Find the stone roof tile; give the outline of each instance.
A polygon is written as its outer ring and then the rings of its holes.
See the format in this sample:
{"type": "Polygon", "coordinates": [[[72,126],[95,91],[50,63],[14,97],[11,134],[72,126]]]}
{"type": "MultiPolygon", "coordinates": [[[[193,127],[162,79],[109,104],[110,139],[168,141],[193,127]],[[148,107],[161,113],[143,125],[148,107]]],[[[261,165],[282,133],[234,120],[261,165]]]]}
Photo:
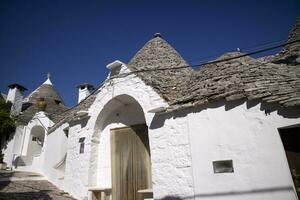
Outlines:
{"type": "Polygon", "coordinates": [[[24,100],[23,106],[25,107],[23,111],[17,116],[17,123],[20,125],[26,125],[38,111],[37,105],[38,99],[42,97],[46,99],[45,100],[47,104],[45,112],[49,117],[49,118],[55,122],[57,122],[57,119],[59,115],[67,109],[62,99],[58,93],[53,86],[54,85],[47,84],[43,84],[40,86],[26,97],[24,100]]]}
{"type": "MultiPolygon", "coordinates": [[[[160,35],[157,35],[145,44],[135,55],[127,65],[131,70],[136,71],[136,75],[142,79],[145,83],[150,86],[169,104],[168,111],[172,111],[205,104],[221,100],[231,101],[241,99],[260,99],[266,102],[275,102],[284,107],[289,107],[300,106],[300,65],[295,62],[276,62],[279,60],[286,60],[295,55],[299,56],[299,45],[295,44],[287,47],[278,55],[267,57],[263,59],[255,59],[248,56],[243,56],[242,52],[230,52],[223,55],[216,60],[219,62],[205,65],[198,70],[193,70],[174,48],[165,41],[160,35]],[[229,60],[227,59],[239,56],[239,58],[229,60]],[[220,60],[226,60],[221,63],[220,60]]],[[[51,128],[53,130],[74,117],[79,110],[88,110],[96,98],[97,92],[76,106],[63,113],[59,122],[51,128]]],[[[294,40],[299,38],[300,24],[300,19],[290,35],[289,40],[294,40]]]]}

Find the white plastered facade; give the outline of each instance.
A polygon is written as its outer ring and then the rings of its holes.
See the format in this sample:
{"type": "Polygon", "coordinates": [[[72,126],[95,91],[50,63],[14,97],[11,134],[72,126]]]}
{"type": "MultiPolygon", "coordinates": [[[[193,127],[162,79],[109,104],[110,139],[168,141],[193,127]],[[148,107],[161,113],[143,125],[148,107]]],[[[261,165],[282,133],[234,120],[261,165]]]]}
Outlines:
{"type": "Polygon", "coordinates": [[[278,128],[284,127],[300,123],[299,117],[295,117],[295,113],[300,113],[299,110],[292,110],[285,113],[280,113],[276,110],[265,108],[263,104],[256,102],[252,105],[248,102],[240,101],[237,105],[231,106],[235,103],[217,103],[196,112],[191,110],[187,111],[193,168],[193,172],[195,192],[195,199],[223,199],[229,200],[240,199],[255,200],[259,199],[266,200],[282,199],[291,200],[298,199],[296,194],[284,149],[279,133],[278,128]],[[218,160],[233,160],[234,173],[230,173],[214,174],[212,162],[218,160]]]}
{"type": "MultiPolygon", "coordinates": [[[[297,199],[283,146],[277,128],[300,123],[299,110],[295,110],[291,113],[282,114],[275,111],[265,112],[260,103],[249,106],[249,102],[243,102],[228,108],[228,103],[221,102],[199,108],[192,108],[167,114],[155,114],[147,111],[169,106],[154,90],[135,75],[131,74],[122,78],[113,79],[107,82],[100,88],[95,100],[87,112],[87,116],[62,125],[46,136],[43,154],[45,158],[39,172],[43,173],[50,181],[73,196],[78,199],[87,199],[89,195],[88,188],[93,187],[111,188],[110,129],[144,123],[148,126],[148,133],[150,146],[152,169],[152,183],[154,199],[162,199],[168,197],[175,197],[179,199],[258,199],[293,200],[297,199]],[[233,160],[234,173],[214,174],[212,162],[218,160],[233,160]],[[55,168],[59,162],[66,156],[66,162],[62,168],[55,168]],[[80,138],[84,138],[84,152],[80,153],[80,138]],[[67,128],[69,133],[68,139],[64,133],[67,128]]],[[[31,128],[40,122],[33,120],[23,130],[31,128]]],[[[122,64],[120,73],[130,72],[126,65],[122,64]]],[[[46,127],[54,125],[49,118],[46,127]]]]}
{"type": "Polygon", "coordinates": [[[62,189],[63,189],[64,170],[65,164],[63,160],[66,155],[67,149],[67,138],[64,133],[63,129],[69,126],[66,124],[64,124],[55,131],[48,135],[48,130],[54,123],[46,116],[44,112],[38,112],[26,126],[18,126],[12,140],[9,141],[7,145],[6,151],[9,149],[12,153],[5,153],[5,160],[9,167],[13,167],[14,170],[25,171],[31,171],[43,174],[47,179],[62,189]],[[43,143],[35,144],[38,142],[32,137],[41,138],[43,143]],[[60,162],[62,162],[60,166],[56,166],[60,162]]]}
{"type": "MultiPolygon", "coordinates": [[[[217,103],[211,108],[207,107],[202,109],[190,109],[159,115],[147,112],[152,109],[168,106],[154,90],[133,74],[123,78],[119,78],[105,84],[100,90],[95,101],[89,110],[89,119],[86,125],[82,128],[80,123],[70,128],[71,132],[69,140],[68,154],[66,174],[68,187],[67,191],[78,198],[83,199],[87,197],[89,187],[111,188],[110,129],[146,122],[148,129],[152,167],[153,194],[155,199],[160,199],[168,197],[187,199],[209,199],[213,198],[224,199],[288,199],[292,200],[297,199],[283,146],[277,128],[300,123],[299,111],[295,110],[290,114],[279,114],[276,110],[266,114],[260,103],[250,106],[245,102],[227,109],[228,105],[217,103]],[[234,173],[222,174],[214,174],[212,162],[218,160],[229,160],[233,160],[234,173]],[[123,106],[125,99],[133,99],[142,109],[143,113],[129,106],[123,106]],[[85,154],[79,154],[79,146],[78,141],[80,137],[86,137],[85,154]]],[[[121,74],[129,71],[124,64],[122,65],[121,74]]]]}
{"type": "MultiPolygon", "coordinates": [[[[152,177],[154,198],[160,198],[169,195],[189,196],[193,194],[193,187],[190,150],[188,136],[185,131],[188,125],[182,120],[173,120],[166,121],[165,125],[158,128],[153,122],[155,114],[147,112],[152,109],[167,105],[157,93],[149,86],[145,85],[143,81],[134,75],[129,76],[107,82],[100,90],[95,101],[89,110],[90,118],[85,127],[81,128],[81,124],[70,127],[70,131],[67,162],[66,169],[66,185],[68,185],[68,192],[73,195],[83,199],[87,196],[87,189],[94,186],[105,187],[111,187],[110,154],[110,140],[109,129],[114,128],[137,124],[144,123],[148,126],[148,133],[150,146],[152,166],[152,177]],[[78,153],[79,149],[78,141],[80,137],[86,137],[86,145],[84,155],[78,153]],[[131,99],[131,101],[136,103],[132,109],[128,106],[122,107],[122,103],[118,103],[119,100],[124,101],[131,99]],[[180,152],[180,157],[167,158],[175,153],[170,151],[180,152]],[[183,159],[181,163],[177,161],[183,159]],[[127,116],[122,119],[123,115],[127,116]],[[171,140],[175,141],[170,144],[171,140]],[[172,147],[169,150],[168,146],[172,147]],[[141,108],[140,111],[137,107],[141,108]]],[[[120,73],[124,73],[129,72],[129,70],[123,63],[120,73]]]]}

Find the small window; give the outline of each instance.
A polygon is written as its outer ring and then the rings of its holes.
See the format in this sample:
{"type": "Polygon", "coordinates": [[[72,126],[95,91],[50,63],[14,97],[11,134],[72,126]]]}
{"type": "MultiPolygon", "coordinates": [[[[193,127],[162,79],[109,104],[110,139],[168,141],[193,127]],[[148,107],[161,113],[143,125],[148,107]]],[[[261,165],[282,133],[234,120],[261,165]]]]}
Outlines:
{"type": "Polygon", "coordinates": [[[80,143],[80,148],[79,153],[81,153],[79,154],[84,153],[84,142],[82,143],[80,143]]]}
{"type": "Polygon", "coordinates": [[[81,137],[80,139],[79,137],[80,149],[79,147],[79,152],[80,154],[84,153],[84,148],[85,144],[84,143],[85,137],[81,137]]]}
{"type": "Polygon", "coordinates": [[[213,165],[214,173],[232,173],[234,172],[233,165],[233,161],[231,160],[220,160],[218,161],[213,161],[213,165]]]}

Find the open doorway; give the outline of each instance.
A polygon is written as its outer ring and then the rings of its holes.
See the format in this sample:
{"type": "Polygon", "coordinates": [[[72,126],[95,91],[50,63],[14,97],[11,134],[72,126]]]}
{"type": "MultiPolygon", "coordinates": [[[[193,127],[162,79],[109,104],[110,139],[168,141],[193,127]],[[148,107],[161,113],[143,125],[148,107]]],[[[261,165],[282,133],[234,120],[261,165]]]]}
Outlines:
{"type": "Polygon", "coordinates": [[[289,166],[293,180],[298,197],[299,199],[300,193],[300,124],[295,125],[281,128],[278,129],[280,134],[281,139],[285,150],[289,166]]]}

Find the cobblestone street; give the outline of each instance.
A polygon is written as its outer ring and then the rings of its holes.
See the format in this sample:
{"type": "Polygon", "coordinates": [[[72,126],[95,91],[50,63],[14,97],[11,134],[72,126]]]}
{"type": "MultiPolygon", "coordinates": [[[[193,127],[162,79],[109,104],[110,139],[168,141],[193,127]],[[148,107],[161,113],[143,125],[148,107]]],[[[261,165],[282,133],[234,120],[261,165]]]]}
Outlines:
{"type": "Polygon", "coordinates": [[[25,172],[0,171],[0,200],[48,200],[52,199],[57,200],[76,200],[66,193],[56,187],[45,179],[44,181],[41,175],[35,173],[25,172]]]}

